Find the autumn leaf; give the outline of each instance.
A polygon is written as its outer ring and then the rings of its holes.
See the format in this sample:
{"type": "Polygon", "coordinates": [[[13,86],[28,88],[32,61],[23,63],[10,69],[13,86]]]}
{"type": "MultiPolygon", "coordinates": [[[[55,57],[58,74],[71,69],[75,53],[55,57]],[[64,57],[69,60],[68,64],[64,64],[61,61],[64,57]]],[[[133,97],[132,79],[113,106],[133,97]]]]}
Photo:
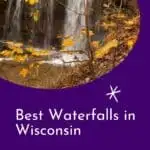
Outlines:
{"type": "Polygon", "coordinates": [[[119,42],[115,39],[111,41],[110,41],[102,47],[95,52],[95,57],[98,58],[102,58],[107,54],[109,53],[112,48],[116,48],[118,46],[119,42]]]}
{"type": "Polygon", "coordinates": [[[26,0],[24,1],[30,5],[34,5],[38,3],[40,1],[38,0],[26,0]]]}
{"type": "Polygon", "coordinates": [[[3,50],[5,51],[0,52],[1,55],[5,57],[11,57],[13,54],[13,52],[8,50],[3,50]]]}
{"type": "Polygon", "coordinates": [[[28,47],[24,49],[26,50],[24,51],[31,53],[35,50],[34,49],[33,47],[28,47]]]}
{"type": "Polygon", "coordinates": [[[116,17],[120,19],[125,19],[126,17],[127,16],[123,13],[119,13],[116,17]]]}
{"type": "Polygon", "coordinates": [[[107,29],[116,27],[117,26],[116,23],[112,22],[103,22],[101,26],[105,29],[107,30],[107,29]]]}
{"type": "Polygon", "coordinates": [[[39,14],[39,10],[36,10],[33,14],[33,18],[34,22],[38,22],[40,15],[39,14]]]}
{"type": "Polygon", "coordinates": [[[26,78],[29,73],[29,70],[27,68],[23,68],[19,73],[20,76],[24,78],[26,78]]]}
{"type": "Polygon", "coordinates": [[[65,38],[62,43],[62,46],[67,47],[73,46],[74,44],[74,42],[72,38],[68,37],[69,38],[65,38]]]}
{"type": "Polygon", "coordinates": [[[23,46],[23,43],[16,42],[8,41],[7,40],[6,44],[11,47],[15,47],[20,48],[23,46]]]}
{"type": "Polygon", "coordinates": [[[127,44],[130,50],[131,49],[132,49],[135,43],[133,40],[129,40],[127,43],[127,44]]]}
{"type": "Polygon", "coordinates": [[[18,54],[23,54],[23,49],[19,48],[14,48],[13,51],[14,52],[18,54]]]}
{"type": "Polygon", "coordinates": [[[15,55],[14,57],[14,61],[21,63],[25,62],[27,60],[28,56],[26,55],[15,55]]]}
{"type": "MultiPolygon", "coordinates": [[[[87,33],[86,29],[85,28],[81,30],[81,34],[86,35],[87,33]]],[[[87,31],[89,32],[89,36],[93,36],[94,34],[95,33],[91,30],[87,31]]]]}
{"type": "Polygon", "coordinates": [[[131,26],[135,24],[135,22],[134,17],[133,19],[127,20],[124,21],[124,22],[126,25],[131,26]]]}
{"type": "Polygon", "coordinates": [[[98,49],[100,45],[100,42],[98,41],[93,41],[92,40],[91,45],[93,48],[98,49]]]}
{"type": "Polygon", "coordinates": [[[48,56],[49,55],[49,51],[45,50],[39,50],[41,51],[34,50],[36,51],[33,51],[31,55],[34,56],[38,57],[41,56],[48,56]]]}

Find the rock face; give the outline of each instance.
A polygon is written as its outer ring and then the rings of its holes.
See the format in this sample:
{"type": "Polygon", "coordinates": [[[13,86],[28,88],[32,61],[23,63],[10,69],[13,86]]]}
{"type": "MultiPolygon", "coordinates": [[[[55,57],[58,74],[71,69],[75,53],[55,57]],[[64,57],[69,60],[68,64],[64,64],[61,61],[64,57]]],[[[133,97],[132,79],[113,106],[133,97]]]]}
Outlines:
{"type": "Polygon", "coordinates": [[[4,1],[0,1],[0,40],[2,38],[3,34],[3,28],[5,21],[5,12],[7,5],[8,4],[4,1]]]}

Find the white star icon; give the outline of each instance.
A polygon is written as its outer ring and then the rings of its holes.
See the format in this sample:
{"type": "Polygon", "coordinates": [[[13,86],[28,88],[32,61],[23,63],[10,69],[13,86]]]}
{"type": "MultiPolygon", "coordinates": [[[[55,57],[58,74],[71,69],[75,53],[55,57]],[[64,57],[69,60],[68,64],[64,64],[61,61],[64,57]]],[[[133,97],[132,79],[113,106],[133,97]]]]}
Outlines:
{"type": "Polygon", "coordinates": [[[121,90],[118,90],[118,86],[117,85],[114,89],[110,84],[110,88],[111,92],[106,94],[107,97],[108,95],[110,100],[114,98],[117,103],[119,102],[117,97],[116,94],[121,93],[121,90]]]}

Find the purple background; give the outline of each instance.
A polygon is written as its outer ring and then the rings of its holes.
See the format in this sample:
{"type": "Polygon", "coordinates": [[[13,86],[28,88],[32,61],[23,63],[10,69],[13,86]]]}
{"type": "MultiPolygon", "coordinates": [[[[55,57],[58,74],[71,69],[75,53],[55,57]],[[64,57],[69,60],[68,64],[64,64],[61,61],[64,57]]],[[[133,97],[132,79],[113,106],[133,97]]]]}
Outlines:
{"type": "MultiPolygon", "coordinates": [[[[149,87],[150,79],[150,50],[149,46],[150,40],[150,22],[149,18],[150,10],[149,6],[150,2],[146,1],[140,0],[141,12],[142,19],[141,20],[141,32],[137,43],[133,51],[125,61],[120,66],[116,68],[110,73],[90,84],[82,86],[77,88],[61,90],[40,90],[22,87],[0,79],[0,94],[1,92],[0,101],[1,101],[0,108],[0,149],[5,150],[15,149],[16,150],[51,150],[64,149],[69,150],[76,149],[80,149],[84,150],[89,149],[93,150],[98,149],[107,150],[111,149],[120,150],[136,150],[134,149],[146,150],[150,149],[150,109],[149,111],[150,97],[149,87]],[[116,122],[94,122],[90,121],[84,122],[75,122],[71,124],[76,127],[81,127],[84,134],[80,137],[18,137],[15,126],[15,108],[23,108],[27,111],[32,112],[42,110],[45,112],[48,108],[64,108],[67,112],[75,109],[81,112],[88,112],[95,106],[99,111],[103,110],[106,106],[113,107],[116,111],[120,112],[126,109],[131,112],[135,112],[137,117],[136,121],[126,122],[121,120],[116,122]],[[117,104],[113,101],[107,101],[105,95],[109,88],[110,83],[114,86],[118,85],[121,88],[122,92],[119,97],[120,104],[117,104]]],[[[57,122],[52,122],[46,117],[42,123],[35,122],[36,125],[43,127],[51,127],[57,126],[61,127],[69,125],[61,121],[57,122]]]]}

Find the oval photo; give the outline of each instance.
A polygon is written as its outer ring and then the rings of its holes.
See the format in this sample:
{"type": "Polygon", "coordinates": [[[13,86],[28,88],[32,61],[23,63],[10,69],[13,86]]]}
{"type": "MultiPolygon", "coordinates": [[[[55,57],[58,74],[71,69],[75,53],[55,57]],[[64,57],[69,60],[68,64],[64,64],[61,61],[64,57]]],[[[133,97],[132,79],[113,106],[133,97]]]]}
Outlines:
{"type": "Polygon", "coordinates": [[[56,89],[72,87],[88,83],[104,75],[120,64],[128,55],[137,41],[140,29],[140,14],[137,0],[56,0],[2,0],[0,3],[0,16],[1,20],[0,27],[0,77],[13,83],[29,87],[48,89],[56,89]]]}

